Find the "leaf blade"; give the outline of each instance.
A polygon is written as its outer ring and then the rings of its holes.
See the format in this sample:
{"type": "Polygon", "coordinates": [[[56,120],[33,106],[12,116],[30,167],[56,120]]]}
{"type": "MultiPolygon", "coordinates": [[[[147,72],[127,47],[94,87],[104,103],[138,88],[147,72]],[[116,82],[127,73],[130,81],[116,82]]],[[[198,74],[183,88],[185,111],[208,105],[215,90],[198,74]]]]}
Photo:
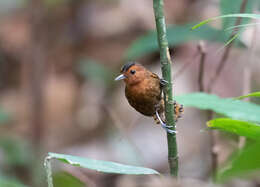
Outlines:
{"type": "MultiPolygon", "coordinates": [[[[220,7],[221,15],[232,14],[238,13],[240,12],[240,8],[243,2],[241,1],[243,0],[221,0],[220,3],[220,7]]],[[[234,26],[236,21],[235,19],[223,19],[222,22],[222,29],[226,29],[226,28],[234,26]]],[[[243,13],[252,13],[253,7],[255,2],[253,1],[248,1],[246,4],[246,5],[245,9],[243,13]]],[[[244,24],[248,22],[248,19],[243,19],[241,23],[244,24]]]]}
{"type": "MultiPolygon", "coordinates": [[[[205,40],[219,42],[223,43],[227,41],[230,35],[226,32],[219,30],[207,25],[203,27],[196,31],[191,32],[190,28],[195,24],[191,23],[188,23],[190,24],[180,25],[172,25],[167,28],[167,35],[169,46],[173,47],[190,41],[205,40]]],[[[140,57],[152,52],[158,50],[158,47],[156,35],[155,31],[153,31],[146,34],[144,35],[135,40],[126,51],[124,57],[124,58],[128,60],[133,60],[140,57]]],[[[237,46],[241,47],[245,47],[245,46],[240,40],[237,46]]]]}
{"type": "Polygon", "coordinates": [[[245,18],[256,19],[260,19],[260,15],[256,14],[245,14],[239,13],[241,14],[229,14],[213,17],[200,22],[200,23],[197,24],[192,27],[192,30],[194,30],[210,22],[220,19],[227,18],[238,17],[245,18]]]}
{"type": "Polygon", "coordinates": [[[249,93],[249,94],[237,97],[234,99],[242,99],[250,97],[260,97],[260,92],[251,92],[253,93],[249,93]]]}
{"type": "Polygon", "coordinates": [[[222,182],[230,178],[237,176],[244,176],[255,172],[260,170],[260,151],[259,146],[260,148],[260,142],[257,142],[247,146],[243,149],[237,154],[235,156],[231,157],[232,162],[225,167],[218,171],[217,178],[218,181],[222,182]]]}
{"type": "Polygon", "coordinates": [[[91,159],[68,155],[61,154],[55,153],[48,153],[51,158],[57,159],[66,163],[68,163],[74,166],[78,166],[89,169],[101,172],[108,173],[124,174],[135,175],[155,174],[159,174],[158,172],[152,169],[148,168],[139,167],[121,164],[113,162],[98,160],[91,159]]]}
{"type": "Polygon", "coordinates": [[[191,93],[193,94],[189,94],[178,96],[175,98],[179,103],[184,105],[184,107],[187,106],[199,108],[205,110],[211,110],[217,113],[222,114],[233,119],[255,122],[260,123],[260,106],[253,103],[246,102],[238,100],[236,100],[228,98],[219,98],[218,96],[210,94],[202,93],[191,93]]]}
{"type": "Polygon", "coordinates": [[[207,122],[207,126],[211,129],[223,130],[224,131],[236,134],[240,136],[245,136],[245,137],[257,140],[260,140],[260,125],[254,123],[237,120],[235,120],[228,118],[216,118],[218,119],[211,120],[207,122]]]}

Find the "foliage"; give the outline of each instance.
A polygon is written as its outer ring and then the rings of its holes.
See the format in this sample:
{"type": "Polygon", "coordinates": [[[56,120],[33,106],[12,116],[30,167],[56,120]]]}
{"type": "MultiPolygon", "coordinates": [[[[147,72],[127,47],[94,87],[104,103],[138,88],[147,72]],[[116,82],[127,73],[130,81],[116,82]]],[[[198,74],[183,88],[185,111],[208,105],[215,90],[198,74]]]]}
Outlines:
{"type": "Polygon", "coordinates": [[[22,184],[16,180],[12,178],[8,178],[6,177],[0,176],[0,186],[3,187],[28,187],[22,184]]]}
{"type": "MultiPolygon", "coordinates": [[[[51,167],[50,163],[51,159],[56,159],[60,161],[74,166],[81,167],[101,172],[106,173],[124,174],[135,175],[160,174],[158,172],[152,169],[134,166],[126,165],[108,161],[97,160],[68,155],[53,153],[49,153],[47,157],[45,159],[45,165],[48,181],[48,183],[49,187],[53,187],[52,180],[51,167]]],[[[72,180],[71,176],[69,180],[72,180]]],[[[74,181],[75,183],[75,179],[73,179],[74,181]]]]}
{"type": "MultiPolygon", "coordinates": [[[[236,151],[226,162],[223,167],[219,169],[217,176],[217,181],[223,181],[235,176],[247,176],[260,170],[260,164],[259,160],[260,156],[260,148],[259,150],[260,142],[260,106],[255,104],[238,100],[232,99],[220,98],[214,95],[207,94],[203,93],[196,93],[192,94],[189,94],[176,97],[177,101],[187,106],[196,107],[202,109],[208,109],[213,111],[225,115],[231,118],[218,118],[207,122],[208,128],[214,130],[219,130],[231,133],[251,139],[253,143],[249,143],[239,151],[236,151]]],[[[259,92],[255,92],[244,96],[236,97],[239,99],[250,97],[259,97],[259,92]]]]}
{"type": "Polygon", "coordinates": [[[233,119],[242,120],[260,123],[260,106],[253,103],[249,103],[244,101],[236,100],[228,98],[220,98],[215,95],[208,94],[204,93],[191,93],[193,94],[188,94],[175,97],[177,101],[187,107],[188,106],[199,108],[205,110],[211,110],[217,113],[224,115],[233,119]]]}
{"type": "MultiPolygon", "coordinates": [[[[221,15],[232,14],[238,13],[243,0],[221,0],[220,3],[220,7],[221,15]]],[[[225,30],[227,28],[231,27],[235,25],[235,18],[230,18],[228,19],[223,19],[222,22],[222,29],[225,30]]],[[[244,13],[251,13],[253,8],[253,6],[255,2],[252,0],[251,0],[247,2],[246,7],[244,13]]],[[[250,20],[246,19],[243,19],[241,23],[241,24],[245,24],[250,20]]]]}
{"type": "Polygon", "coordinates": [[[53,175],[53,183],[55,187],[83,187],[86,185],[82,182],[77,178],[66,172],[58,172],[53,175]]]}
{"type": "Polygon", "coordinates": [[[260,97],[260,92],[254,92],[249,94],[241,96],[240,96],[234,99],[242,99],[250,97],[260,97]]]}
{"type": "Polygon", "coordinates": [[[157,171],[147,168],[132,166],[117,163],[113,162],[98,160],[91,159],[68,155],[53,153],[49,153],[49,156],[53,159],[57,159],[65,163],[75,166],[77,166],[94,170],[101,172],[107,173],[126,174],[140,175],[147,174],[159,174],[157,171]]]}
{"type": "Polygon", "coordinates": [[[197,28],[202,26],[208,23],[219,19],[228,18],[232,18],[237,17],[244,18],[259,19],[260,19],[260,15],[258,14],[248,14],[242,13],[240,14],[231,14],[223,15],[207,19],[197,24],[192,27],[192,30],[197,29],[197,28]]]}
{"type": "Polygon", "coordinates": [[[219,170],[218,175],[218,181],[224,181],[230,178],[235,176],[244,177],[251,175],[254,175],[257,171],[259,174],[260,168],[260,160],[259,162],[260,155],[260,151],[259,146],[260,148],[260,143],[258,140],[258,142],[250,144],[246,146],[240,151],[238,151],[235,155],[231,156],[230,160],[231,160],[227,165],[219,170]]]}
{"type": "Polygon", "coordinates": [[[0,150],[2,150],[4,163],[10,166],[16,166],[14,167],[21,166],[29,166],[31,162],[32,158],[32,153],[30,148],[28,144],[23,140],[17,138],[9,137],[1,137],[0,140],[0,150]]]}
{"type": "Polygon", "coordinates": [[[237,120],[235,120],[228,118],[216,118],[218,119],[210,120],[207,124],[210,129],[215,129],[233,133],[238,135],[241,136],[245,136],[245,137],[254,139],[259,141],[260,139],[260,125],[254,123],[237,120]]]}
{"type": "MultiPolygon", "coordinates": [[[[188,23],[190,24],[180,25],[173,25],[168,27],[166,32],[168,33],[167,36],[168,42],[171,47],[175,46],[192,41],[204,40],[224,43],[227,39],[228,39],[229,35],[228,33],[222,30],[217,29],[210,26],[206,25],[198,30],[196,31],[191,31],[191,27],[195,24],[191,23],[188,23]]],[[[135,59],[142,56],[155,51],[158,50],[158,46],[156,38],[156,33],[155,31],[151,31],[151,32],[139,38],[131,44],[126,53],[125,58],[129,60],[130,59],[135,59]]],[[[237,45],[240,47],[244,47],[243,43],[239,41],[237,45]]]]}

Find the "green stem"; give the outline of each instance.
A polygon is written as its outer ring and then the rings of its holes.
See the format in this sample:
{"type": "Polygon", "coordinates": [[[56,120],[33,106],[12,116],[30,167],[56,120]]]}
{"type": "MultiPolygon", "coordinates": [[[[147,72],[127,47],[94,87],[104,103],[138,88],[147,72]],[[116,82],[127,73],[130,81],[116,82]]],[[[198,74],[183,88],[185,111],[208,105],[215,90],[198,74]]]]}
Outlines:
{"type": "MultiPolygon", "coordinates": [[[[164,91],[165,111],[166,121],[167,125],[172,126],[172,130],[175,130],[174,110],[172,90],[171,69],[171,64],[172,64],[169,52],[168,43],[166,36],[166,27],[164,13],[164,5],[163,0],[153,0],[154,11],[156,24],[158,43],[160,51],[160,55],[161,67],[163,79],[167,81],[169,83],[165,86],[164,91]]],[[[178,173],[178,156],[176,138],[176,134],[173,134],[167,133],[168,149],[168,158],[170,170],[171,175],[177,177],[178,173]]]]}

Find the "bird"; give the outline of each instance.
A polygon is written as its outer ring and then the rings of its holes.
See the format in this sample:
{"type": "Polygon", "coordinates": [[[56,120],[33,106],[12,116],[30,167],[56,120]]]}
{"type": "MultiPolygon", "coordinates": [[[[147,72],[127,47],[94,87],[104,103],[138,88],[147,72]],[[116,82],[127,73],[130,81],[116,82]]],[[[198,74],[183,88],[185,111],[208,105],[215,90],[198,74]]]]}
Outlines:
{"type": "MultiPolygon", "coordinates": [[[[164,101],[162,95],[163,88],[168,82],[161,78],[156,74],[150,71],[140,64],[135,62],[130,62],[122,66],[120,73],[122,73],[114,79],[115,81],[124,80],[125,84],[125,95],[127,99],[129,104],[137,111],[143,115],[153,117],[156,123],[161,125],[166,131],[172,134],[176,133],[176,130],[169,129],[173,126],[168,126],[165,122],[165,112],[164,101]]],[[[182,105],[179,104],[174,101],[175,116],[175,120],[177,123],[177,119],[180,118],[184,110],[182,105]]]]}

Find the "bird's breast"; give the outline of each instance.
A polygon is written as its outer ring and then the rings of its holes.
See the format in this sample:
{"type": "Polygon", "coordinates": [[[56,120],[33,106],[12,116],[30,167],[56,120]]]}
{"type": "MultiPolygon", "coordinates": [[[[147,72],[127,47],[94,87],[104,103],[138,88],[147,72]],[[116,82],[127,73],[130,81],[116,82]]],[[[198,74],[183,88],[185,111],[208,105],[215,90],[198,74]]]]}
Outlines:
{"type": "Polygon", "coordinates": [[[138,84],[133,86],[126,86],[125,93],[127,99],[130,105],[134,108],[139,112],[143,114],[143,115],[150,116],[154,115],[155,113],[156,106],[160,103],[161,97],[161,92],[159,84],[158,85],[149,83],[150,82],[143,82],[142,84],[138,84]]]}

